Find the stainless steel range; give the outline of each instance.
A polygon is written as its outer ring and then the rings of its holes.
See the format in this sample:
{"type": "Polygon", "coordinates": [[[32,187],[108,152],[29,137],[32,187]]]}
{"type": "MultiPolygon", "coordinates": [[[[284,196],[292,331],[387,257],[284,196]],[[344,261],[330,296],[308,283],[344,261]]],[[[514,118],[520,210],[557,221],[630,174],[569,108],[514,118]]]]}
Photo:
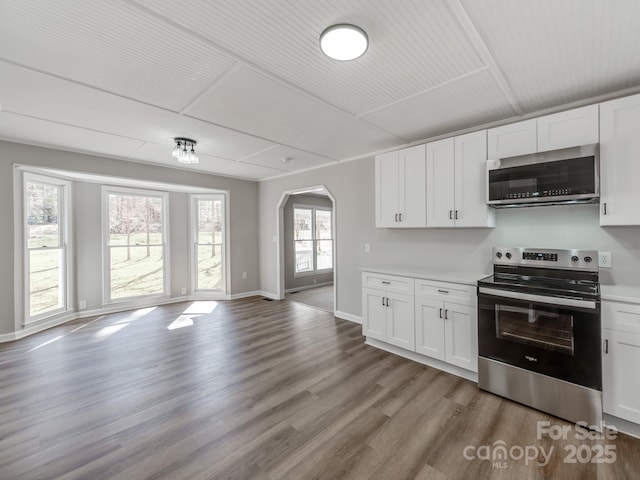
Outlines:
{"type": "Polygon", "coordinates": [[[597,251],[518,248],[494,248],[494,274],[478,281],[479,383],[480,388],[574,422],[584,421],[592,425],[602,425],[601,327],[597,251]]]}

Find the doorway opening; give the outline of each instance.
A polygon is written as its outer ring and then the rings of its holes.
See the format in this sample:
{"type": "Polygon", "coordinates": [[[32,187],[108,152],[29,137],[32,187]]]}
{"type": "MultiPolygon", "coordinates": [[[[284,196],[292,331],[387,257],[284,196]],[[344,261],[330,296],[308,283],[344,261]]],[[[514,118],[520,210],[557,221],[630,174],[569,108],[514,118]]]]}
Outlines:
{"type": "Polygon", "coordinates": [[[325,186],[321,185],[284,192],[278,205],[278,297],[317,308],[334,314],[336,310],[336,222],[335,218],[336,208],[335,199],[325,186]]]}

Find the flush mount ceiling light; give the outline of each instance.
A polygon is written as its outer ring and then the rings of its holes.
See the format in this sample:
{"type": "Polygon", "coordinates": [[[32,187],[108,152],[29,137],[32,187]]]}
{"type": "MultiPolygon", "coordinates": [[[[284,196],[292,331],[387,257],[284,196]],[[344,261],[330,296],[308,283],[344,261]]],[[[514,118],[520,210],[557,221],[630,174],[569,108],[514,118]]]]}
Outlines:
{"type": "Polygon", "coordinates": [[[196,153],[194,148],[197,142],[191,139],[182,137],[178,137],[174,139],[175,144],[174,148],[172,152],[172,156],[178,160],[178,162],[185,164],[195,164],[199,163],[199,159],[196,153]]]}
{"type": "Polygon", "coordinates": [[[323,31],[320,37],[320,46],[323,52],[331,58],[344,61],[356,59],[365,53],[368,47],[368,38],[365,32],[360,28],[354,25],[346,24],[337,24],[329,27],[323,31]]]}

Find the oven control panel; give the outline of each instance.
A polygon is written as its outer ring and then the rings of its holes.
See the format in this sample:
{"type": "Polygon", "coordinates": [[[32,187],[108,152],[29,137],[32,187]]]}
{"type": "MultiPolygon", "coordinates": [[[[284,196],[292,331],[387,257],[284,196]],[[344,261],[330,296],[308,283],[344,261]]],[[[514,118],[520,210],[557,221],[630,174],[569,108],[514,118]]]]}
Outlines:
{"type": "Polygon", "coordinates": [[[558,262],[558,253],[530,252],[522,252],[522,257],[524,260],[547,261],[558,262]]]}
{"type": "Polygon", "coordinates": [[[552,249],[513,247],[494,247],[493,252],[493,263],[497,265],[519,265],[538,266],[550,268],[573,269],[579,270],[598,271],[598,267],[597,262],[593,260],[598,258],[598,251],[592,250],[574,250],[552,249]]]}

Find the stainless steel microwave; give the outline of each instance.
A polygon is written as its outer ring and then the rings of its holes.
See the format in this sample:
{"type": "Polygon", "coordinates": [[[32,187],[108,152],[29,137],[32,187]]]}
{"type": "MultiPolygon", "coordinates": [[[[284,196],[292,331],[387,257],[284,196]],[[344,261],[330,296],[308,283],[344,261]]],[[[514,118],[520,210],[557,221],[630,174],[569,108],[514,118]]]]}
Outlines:
{"type": "Polygon", "coordinates": [[[487,202],[490,206],[498,208],[564,204],[575,203],[598,203],[600,190],[599,145],[594,144],[552,151],[488,161],[487,175],[488,181],[487,202]]]}

